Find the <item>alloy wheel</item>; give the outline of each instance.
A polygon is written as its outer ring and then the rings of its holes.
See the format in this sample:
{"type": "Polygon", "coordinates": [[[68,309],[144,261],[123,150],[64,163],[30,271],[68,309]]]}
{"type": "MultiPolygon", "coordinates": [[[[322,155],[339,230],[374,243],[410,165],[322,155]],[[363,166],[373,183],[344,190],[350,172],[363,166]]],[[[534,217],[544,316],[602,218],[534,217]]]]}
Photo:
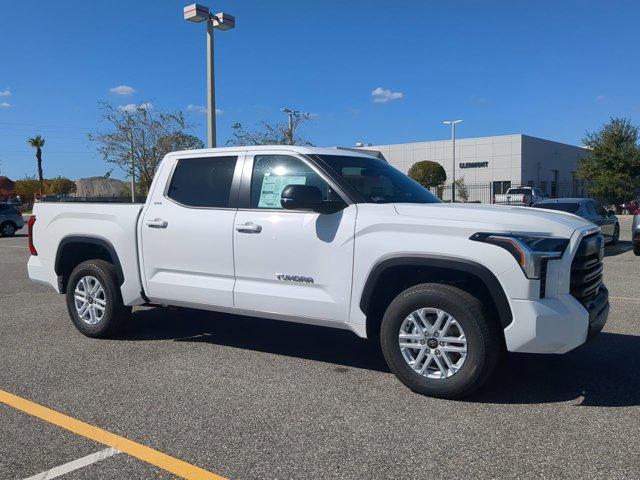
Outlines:
{"type": "Polygon", "coordinates": [[[106,308],[106,296],[105,291],[101,283],[94,276],[84,276],[77,282],[74,293],[74,304],[79,317],[82,321],[90,325],[94,325],[100,322],[104,316],[106,308]]]}
{"type": "Polygon", "coordinates": [[[415,372],[426,377],[434,379],[446,379],[458,372],[465,362],[467,355],[467,340],[463,329],[453,316],[443,310],[435,308],[421,308],[410,313],[405,319],[401,325],[398,337],[399,346],[404,359],[415,372]]]}

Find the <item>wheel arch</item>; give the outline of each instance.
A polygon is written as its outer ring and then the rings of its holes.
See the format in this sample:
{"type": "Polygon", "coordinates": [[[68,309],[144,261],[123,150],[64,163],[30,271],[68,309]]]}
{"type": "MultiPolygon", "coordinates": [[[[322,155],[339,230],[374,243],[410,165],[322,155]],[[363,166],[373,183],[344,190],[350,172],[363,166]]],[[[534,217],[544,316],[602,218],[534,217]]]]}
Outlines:
{"type": "Polygon", "coordinates": [[[503,288],[496,276],[486,267],[474,261],[459,258],[436,255],[410,255],[386,258],[376,263],[369,273],[361,294],[359,306],[367,318],[367,336],[376,334],[383,311],[391,300],[402,291],[417,283],[434,282],[450,284],[455,286],[462,284],[464,289],[490,302],[489,308],[493,308],[503,330],[513,321],[511,308],[503,288]]]}
{"type": "Polygon", "coordinates": [[[117,252],[111,243],[106,239],[99,237],[83,235],[72,235],[63,238],[60,242],[57,249],[54,266],[55,273],[58,277],[59,289],[61,293],[65,293],[67,279],[75,267],[84,261],[92,259],[99,259],[104,260],[112,264],[115,268],[119,287],[124,283],[124,273],[117,252]]]}

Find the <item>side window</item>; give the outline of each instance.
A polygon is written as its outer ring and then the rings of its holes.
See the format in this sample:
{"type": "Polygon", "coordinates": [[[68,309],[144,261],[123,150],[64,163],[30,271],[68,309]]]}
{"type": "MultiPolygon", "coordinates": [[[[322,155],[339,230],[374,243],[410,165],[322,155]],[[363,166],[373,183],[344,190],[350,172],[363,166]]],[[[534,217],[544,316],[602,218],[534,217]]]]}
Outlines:
{"type": "Polygon", "coordinates": [[[237,156],[227,156],[223,157],[179,159],[172,176],[167,194],[168,197],[183,205],[193,207],[224,208],[229,207],[229,199],[232,181],[237,160],[237,156]]]}
{"type": "Polygon", "coordinates": [[[587,214],[590,216],[595,216],[597,215],[596,211],[592,202],[586,202],[586,206],[585,204],[587,214]]]}
{"type": "Polygon", "coordinates": [[[605,209],[602,205],[598,203],[594,203],[594,206],[597,214],[601,216],[605,216],[607,215],[607,211],[605,209]]]}
{"type": "Polygon", "coordinates": [[[312,169],[298,158],[286,155],[256,155],[254,158],[253,171],[251,183],[251,195],[250,208],[281,209],[282,207],[280,202],[281,194],[286,186],[294,184],[312,185],[318,187],[323,194],[324,200],[340,200],[340,198],[322,178],[312,169]]]}

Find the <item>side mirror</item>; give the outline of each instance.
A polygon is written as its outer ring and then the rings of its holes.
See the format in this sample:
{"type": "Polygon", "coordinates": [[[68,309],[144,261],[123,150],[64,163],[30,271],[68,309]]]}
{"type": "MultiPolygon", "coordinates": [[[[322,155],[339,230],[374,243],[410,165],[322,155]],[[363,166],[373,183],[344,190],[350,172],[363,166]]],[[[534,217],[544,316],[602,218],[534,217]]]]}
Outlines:
{"type": "Polygon", "coordinates": [[[303,209],[306,210],[320,210],[323,204],[323,197],[322,193],[318,187],[309,185],[287,185],[283,190],[281,196],[281,204],[284,209],[297,210],[303,209]]]}
{"type": "Polygon", "coordinates": [[[609,210],[607,213],[607,217],[612,217],[616,215],[616,212],[613,210],[609,210]]]}

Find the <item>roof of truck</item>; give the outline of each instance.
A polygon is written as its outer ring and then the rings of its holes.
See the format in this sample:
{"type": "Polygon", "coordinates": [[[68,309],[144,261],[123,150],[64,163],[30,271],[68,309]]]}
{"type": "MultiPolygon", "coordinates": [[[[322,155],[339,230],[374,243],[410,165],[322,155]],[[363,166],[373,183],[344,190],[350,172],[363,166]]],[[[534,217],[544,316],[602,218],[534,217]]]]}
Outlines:
{"type": "Polygon", "coordinates": [[[333,155],[358,156],[363,157],[373,157],[371,153],[359,152],[349,149],[342,149],[338,147],[317,147],[301,146],[279,145],[260,145],[258,146],[238,146],[189,150],[171,152],[171,154],[197,153],[199,154],[233,152],[243,151],[247,152],[262,151],[286,151],[304,154],[333,155]]]}

